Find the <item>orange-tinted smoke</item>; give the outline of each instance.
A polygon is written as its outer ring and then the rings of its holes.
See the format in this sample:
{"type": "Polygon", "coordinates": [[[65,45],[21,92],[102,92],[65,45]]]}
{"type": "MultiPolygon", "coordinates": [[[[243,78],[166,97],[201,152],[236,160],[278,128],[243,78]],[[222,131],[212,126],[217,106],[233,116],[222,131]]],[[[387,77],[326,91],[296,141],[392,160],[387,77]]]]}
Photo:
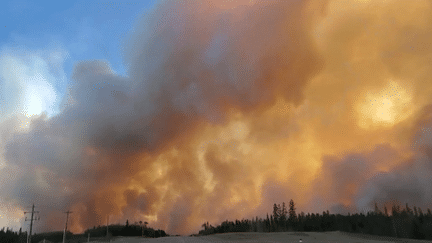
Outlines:
{"type": "Polygon", "coordinates": [[[161,1],[155,10],[138,21],[125,44],[125,59],[129,68],[128,77],[118,77],[104,61],[88,61],[77,64],[62,114],[50,119],[42,117],[34,121],[28,134],[18,134],[9,141],[6,152],[8,163],[16,165],[27,175],[35,170],[40,172],[24,181],[10,182],[11,196],[25,206],[31,200],[51,207],[50,220],[42,227],[58,230],[56,222],[63,222],[62,210],[73,209],[72,230],[77,233],[91,226],[104,224],[109,216],[112,223],[148,221],[150,226],[162,228],[172,234],[187,234],[197,232],[204,221],[216,224],[228,219],[262,216],[271,211],[272,204],[295,200],[299,211],[318,212],[329,209],[333,212],[359,211],[373,208],[373,202],[386,203],[396,200],[425,207],[430,205],[431,194],[429,177],[431,146],[430,95],[432,91],[429,85],[431,50],[427,44],[431,41],[431,7],[428,1],[334,1],[185,1],[161,1]]]}

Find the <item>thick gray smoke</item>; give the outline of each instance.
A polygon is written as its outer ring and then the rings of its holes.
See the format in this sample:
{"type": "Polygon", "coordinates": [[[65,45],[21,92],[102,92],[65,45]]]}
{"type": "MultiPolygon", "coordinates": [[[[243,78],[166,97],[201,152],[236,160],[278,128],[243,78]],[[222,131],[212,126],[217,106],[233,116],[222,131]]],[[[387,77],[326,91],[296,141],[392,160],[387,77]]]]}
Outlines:
{"type": "Polygon", "coordinates": [[[344,202],[333,206],[332,210],[334,213],[363,212],[375,209],[373,204],[377,203],[382,210],[385,205],[390,210],[390,205],[405,203],[424,208],[431,207],[432,193],[430,186],[432,182],[432,178],[428,175],[432,174],[431,158],[431,137],[432,133],[431,106],[426,106],[422,110],[413,127],[411,146],[407,148],[395,148],[387,144],[379,145],[369,153],[346,154],[341,159],[328,157],[323,159],[323,168],[321,176],[317,179],[316,190],[324,191],[329,200],[344,202]],[[382,167],[389,167],[393,164],[390,169],[383,170],[382,167]],[[323,181],[330,181],[323,186],[323,181]]]}
{"type": "MultiPolygon", "coordinates": [[[[402,163],[388,172],[374,174],[365,184],[357,197],[357,207],[372,207],[375,202],[383,204],[387,202],[398,203],[408,203],[422,208],[431,207],[432,194],[432,190],[430,186],[432,182],[430,175],[432,172],[432,143],[431,139],[432,131],[432,118],[431,120],[432,111],[431,106],[425,106],[422,110],[414,128],[411,147],[411,155],[402,163]]],[[[377,158],[373,162],[378,164],[380,160],[377,158]]]]}
{"type": "MultiPolygon", "coordinates": [[[[159,152],[167,149],[182,141],[186,142],[201,123],[220,124],[225,123],[225,113],[231,109],[235,109],[246,112],[273,104],[277,97],[283,97],[286,101],[298,104],[303,100],[302,88],[318,68],[320,61],[310,45],[307,35],[298,27],[302,21],[298,13],[304,3],[297,1],[291,1],[272,3],[260,2],[253,5],[224,10],[214,7],[212,1],[162,1],[153,12],[145,16],[136,24],[124,46],[126,60],[129,70],[127,78],[116,75],[103,60],[83,61],[75,65],[69,88],[62,105],[62,112],[50,119],[43,115],[33,120],[28,131],[15,133],[9,129],[4,152],[8,167],[1,171],[3,185],[1,195],[23,208],[33,203],[40,207],[41,217],[46,219],[36,226],[40,230],[58,230],[64,219],[63,210],[75,209],[71,230],[78,231],[94,225],[103,224],[108,214],[117,215],[118,219],[139,213],[158,214],[158,225],[172,233],[196,230],[195,220],[188,218],[192,212],[191,203],[197,200],[203,192],[201,182],[194,178],[195,171],[193,161],[184,164],[177,159],[172,159],[167,166],[175,168],[167,176],[166,181],[178,184],[174,189],[181,192],[181,197],[174,197],[174,193],[163,194],[152,187],[149,179],[142,179],[140,185],[145,192],[126,188],[132,177],[140,173],[153,173],[152,167],[159,152]],[[162,205],[167,209],[163,212],[157,213],[158,205],[162,205]],[[126,202],[126,206],[120,208],[121,202],[126,202]]],[[[241,167],[226,166],[225,171],[233,175],[220,174],[220,197],[215,199],[214,204],[223,198],[223,188],[238,180],[234,172],[241,167]]],[[[217,162],[217,156],[210,151],[207,157],[211,169],[218,172],[225,163],[217,162]],[[213,161],[221,166],[212,167],[213,161]]],[[[4,127],[14,127],[5,123],[4,127]]]]}
{"type": "Polygon", "coordinates": [[[299,211],[321,212],[328,209],[340,212],[372,209],[374,202],[385,203],[397,201],[424,206],[430,205],[432,195],[430,174],[432,153],[431,132],[431,97],[429,60],[432,52],[424,43],[430,43],[432,34],[429,1],[362,1],[354,5],[346,1],[248,1],[170,1],[160,1],[154,10],[137,21],[124,43],[124,61],[128,69],[127,76],[118,76],[104,60],[92,60],[76,63],[59,114],[49,118],[43,115],[33,119],[27,131],[14,131],[19,119],[11,118],[1,124],[2,153],[8,165],[0,171],[0,194],[3,199],[24,209],[33,203],[40,207],[42,221],[36,230],[61,230],[65,218],[64,211],[72,209],[71,230],[77,232],[105,223],[109,214],[111,222],[124,223],[144,220],[173,234],[185,234],[197,232],[203,222],[219,223],[225,220],[266,214],[274,203],[288,202],[292,198],[297,202],[299,211]]]}

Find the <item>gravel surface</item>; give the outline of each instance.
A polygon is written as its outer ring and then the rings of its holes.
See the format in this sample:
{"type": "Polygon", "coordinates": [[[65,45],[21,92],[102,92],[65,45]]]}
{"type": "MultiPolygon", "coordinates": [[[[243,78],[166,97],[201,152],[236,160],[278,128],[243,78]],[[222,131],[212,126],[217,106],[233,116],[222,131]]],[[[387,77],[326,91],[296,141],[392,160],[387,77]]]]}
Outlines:
{"type": "Polygon", "coordinates": [[[185,236],[156,238],[156,239],[151,238],[129,237],[119,237],[112,240],[111,243],[220,243],[226,243],[230,242],[235,243],[278,243],[282,242],[287,243],[296,243],[300,242],[305,243],[340,243],[344,242],[351,243],[384,243],[388,242],[407,243],[417,243],[432,242],[432,241],[403,239],[391,238],[358,234],[353,234],[341,232],[325,232],[321,233],[315,232],[292,232],[270,233],[257,233],[253,232],[251,233],[233,233],[217,234],[209,236],[189,237],[185,236]]]}

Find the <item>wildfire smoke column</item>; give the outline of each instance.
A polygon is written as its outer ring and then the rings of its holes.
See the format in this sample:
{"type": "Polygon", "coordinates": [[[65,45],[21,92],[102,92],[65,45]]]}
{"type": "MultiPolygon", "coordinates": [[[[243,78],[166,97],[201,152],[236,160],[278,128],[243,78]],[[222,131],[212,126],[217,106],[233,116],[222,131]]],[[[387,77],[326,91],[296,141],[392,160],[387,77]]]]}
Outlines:
{"type": "Polygon", "coordinates": [[[32,120],[29,130],[9,136],[5,148],[5,158],[12,167],[0,173],[11,172],[20,175],[4,184],[8,195],[23,206],[30,200],[52,206],[44,229],[55,228],[65,207],[72,210],[71,231],[78,232],[103,223],[107,214],[111,215],[111,222],[145,221],[172,234],[187,234],[198,231],[202,222],[219,223],[227,219],[249,218],[269,212],[273,203],[295,201],[299,211],[321,212],[330,208],[334,212],[352,212],[371,207],[374,200],[385,203],[395,199],[425,206],[430,204],[430,181],[424,173],[430,171],[430,109],[432,89],[429,84],[431,49],[425,44],[432,40],[431,7],[429,1],[332,1],[160,1],[152,12],[139,19],[124,44],[125,62],[128,68],[127,78],[118,75],[101,59],[76,63],[62,113],[52,118],[41,116],[32,120]]]}

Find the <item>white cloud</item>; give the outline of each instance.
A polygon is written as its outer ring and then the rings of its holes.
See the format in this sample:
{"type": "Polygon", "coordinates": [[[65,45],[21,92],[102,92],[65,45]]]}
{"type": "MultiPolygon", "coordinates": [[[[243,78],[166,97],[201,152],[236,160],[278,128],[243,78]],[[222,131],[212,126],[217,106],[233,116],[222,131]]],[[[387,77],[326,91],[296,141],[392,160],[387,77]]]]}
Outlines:
{"type": "Polygon", "coordinates": [[[0,90],[2,107],[0,114],[4,117],[16,114],[22,114],[27,116],[38,115],[44,112],[49,116],[55,115],[58,111],[58,104],[63,95],[58,92],[56,86],[61,83],[64,83],[65,76],[62,68],[65,57],[67,57],[67,52],[59,50],[47,51],[23,52],[12,51],[9,49],[4,49],[0,55],[0,90]]]}
{"type": "Polygon", "coordinates": [[[68,52],[59,48],[54,48],[51,50],[41,50],[33,51],[22,48],[3,46],[0,51],[0,164],[0,189],[4,194],[0,195],[0,227],[8,226],[17,229],[23,223],[23,211],[15,206],[15,204],[7,198],[8,192],[4,191],[6,181],[12,181],[20,179],[16,172],[14,166],[7,164],[4,157],[5,141],[14,132],[26,131],[30,124],[32,119],[45,112],[49,118],[59,112],[59,105],[63,96],[62,91],[66,84],[66,77],[63,67],[64,61],[68,56],[68,52]]]}

